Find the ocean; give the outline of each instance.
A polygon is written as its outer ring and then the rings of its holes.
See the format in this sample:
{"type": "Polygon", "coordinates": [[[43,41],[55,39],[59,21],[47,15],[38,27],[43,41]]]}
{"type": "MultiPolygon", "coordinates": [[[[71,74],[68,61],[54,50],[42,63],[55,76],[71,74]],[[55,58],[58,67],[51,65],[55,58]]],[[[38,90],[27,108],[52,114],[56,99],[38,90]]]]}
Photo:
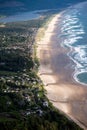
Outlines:
{"type": "MultiPolygon", "coordinates": [[[[68,54],[67,54],[70,58],[75,63],[74,68],[75,70],[73,74],[73,78],[78,82],[82,84],[87,85],[87,2],[83,2],[85,3],[80,3],[76,5],[70,7],[65,10],[61,13],[61,16],[59,24],[60,28],[59,28],[60,30],[59,31],[60,33],[58,37],[59,38],[61,42],[60,41],[61,46],[65,47],[66,49],[66,46],[69,50],[68,54]]],[[[73,65],[72,66],[73,68],[73,65]]]]}
{"type": "MultiPolygon", "coordinates": [[[[71,66],[75,68],[75,70],[73,74],[73,78],[78,82],[82,84],[86,84],[87,86],[87,2],[83,2],[73,6],[71,6],[63,11],[62,11],[61,15],[60,22],[58,22],[59,27],[60,25],[59,32],[60,32],[58,36],[60,43],[61,41],[61,46],[66,47],[70,50],[68,54],[67,54],[70,58],[76,64],[71,66]]],[[[15,15],[10,16],[3,18],[0,19],[0,23],[5,23],[21,21],[25,21],[38,18],[42,15],[37,12],[42,12],[47,10],[42,10],[40,11],[26,12],[15,15]]]]}

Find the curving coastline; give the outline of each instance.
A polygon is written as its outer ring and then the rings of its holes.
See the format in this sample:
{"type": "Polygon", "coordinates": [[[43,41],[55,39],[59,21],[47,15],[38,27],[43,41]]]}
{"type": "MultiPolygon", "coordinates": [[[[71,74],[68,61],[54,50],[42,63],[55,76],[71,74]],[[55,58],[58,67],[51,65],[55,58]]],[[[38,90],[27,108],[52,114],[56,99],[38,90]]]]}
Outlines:
{"type": "Polygon", "coordinates": [[[65,10],[62,15],[61,20],[59,23],[60,29],[59,27],[60,32],[59,37],[58,37],[61,42],[61,43],[65,48],[68,47],[69,49],[69,51],[67,55],[68,55],[75,64],[74,69],[75,67],[75,70],[73,74],[73,78],[79,83],[83,85],[86,85],[87,87],[87,59],[86,61],[87,57],[87,36],[86,38],[87,31],[86,26],[87,28],[87,22],[86,20],[87,14],[85,13],[87,8],[87,2],[83,2],[78,4],[77,4],[65,10]]]}
{"type": "Polygon", "coordinates": [[[58,29],[58,22],[61,16],[61,14],[57,14],[50,22],[46,30],[43,38],[36,41],[37,43],[37,56],[38,58],[40,63],[40,67],[38,73],[39,77],[40,77],[44,84],[44,86],[47,91],[47,96],[51,102],[52,102],[55,107],[62,111],[73,120],[80,126],[85,130],[87,129],[87,110],[86,112],[87,104],[87,90],[86,86],[82,85],[78,83],[73,79],[72,75],[74,71],[71,65],[74,64],[72,60],[67,56],[67,52],[68,50],[60,46],[60,42],[59,44],[57,33],[56,33],[58,29]]]}

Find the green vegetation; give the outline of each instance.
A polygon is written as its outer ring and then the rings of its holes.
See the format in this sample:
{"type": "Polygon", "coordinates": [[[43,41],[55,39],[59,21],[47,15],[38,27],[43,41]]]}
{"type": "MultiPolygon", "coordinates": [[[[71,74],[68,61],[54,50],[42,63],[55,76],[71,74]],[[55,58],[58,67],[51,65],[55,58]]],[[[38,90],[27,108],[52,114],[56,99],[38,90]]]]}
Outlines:
{"type": "Polygon", "coordinates": [[[37,20],[30,20],[32,21],[14,23],[6,24],[6,27],[2,28],[0,28],[0,130],[81,130],[76,124],[69,120],[54,108],[51,103],[50,104],[47,98],[46,99],[45,93],[46,93],[43,87],[43,85],[41,81],[37,75],[37,71],[36,70],[38,66],[39,65],[38,60],[35,55],[36,52],[33,53],[33,48],[35,41],[35,36],[37,32],[38,29],[43,26],[43,23],[47,21],[49,15],[43,15],[45,16],[37,20]]]}

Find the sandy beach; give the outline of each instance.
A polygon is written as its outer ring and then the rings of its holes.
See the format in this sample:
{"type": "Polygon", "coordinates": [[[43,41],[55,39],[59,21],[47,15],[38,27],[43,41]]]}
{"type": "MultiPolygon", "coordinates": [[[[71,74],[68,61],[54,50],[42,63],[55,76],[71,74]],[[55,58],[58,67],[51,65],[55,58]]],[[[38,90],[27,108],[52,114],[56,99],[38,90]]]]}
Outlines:
{"type": "Polygon", "coordinates": [[[1,23],[0,28],[4,28],[5,26],[6,25],[2,24],[1,23]]]}
{"type": "Polygon", "coordinates": [[[74,70],[73,68],[72,70],[72,64],[74,65],[73,61],[68,58],[67,53],[68,50],[60,46],[60,44],[58,40],[58,32],[57,34],[58,26],[58,22],[61,16],[61,14],[59,14],[55,16],[54,17],[49,23],[44,35],[41,39],[37,41],[37,56],[39,60],[40,64],[39,70],[38,73],[39,77],[40,77],[44,84],[44,87],[47,91],[47,96],[49,100],[53,103],[53,105],[61,111],[65,113],[65,115],[69,117],[80,126],[85,130],[87,130],[87,86],[82,85],[74,81],[72,74],[73,74],[74,70]]]}

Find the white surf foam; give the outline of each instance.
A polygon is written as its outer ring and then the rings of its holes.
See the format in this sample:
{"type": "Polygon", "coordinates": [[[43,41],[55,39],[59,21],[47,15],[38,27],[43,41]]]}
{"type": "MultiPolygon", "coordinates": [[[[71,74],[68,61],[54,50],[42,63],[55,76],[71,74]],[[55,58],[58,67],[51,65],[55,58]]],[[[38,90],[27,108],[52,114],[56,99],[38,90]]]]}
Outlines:
{"type": "Polygon", "coordinates": [[[65,48],[66,46],[70,48],[70,52],[67,54],[70,58],[71,59],[74,61],[75,65],[75,71],[73,75],[74,79],[78,82],[80,82],[78,78],[77,78],[80,73],[82,73],[87,72],[87,47],[84,43],[84,46],[83,43],[80,42],[82,44],[80,45],[77,44],[77,45],[74,44],[78,43],[78,41],[81,41],[81,38],[82,40],[85,33],[84,27],[83,26],[79,19],[78,15],[77,14],[77,13],[80,14],[79,12],[75,10],[75,12],[71,11],[71,12],[67,14],[69,15],[64,14],[63,17],[64,21],[62,21],[61,26],[61,37],[63,37],[62,40],[62,44],[65,48]]]}

